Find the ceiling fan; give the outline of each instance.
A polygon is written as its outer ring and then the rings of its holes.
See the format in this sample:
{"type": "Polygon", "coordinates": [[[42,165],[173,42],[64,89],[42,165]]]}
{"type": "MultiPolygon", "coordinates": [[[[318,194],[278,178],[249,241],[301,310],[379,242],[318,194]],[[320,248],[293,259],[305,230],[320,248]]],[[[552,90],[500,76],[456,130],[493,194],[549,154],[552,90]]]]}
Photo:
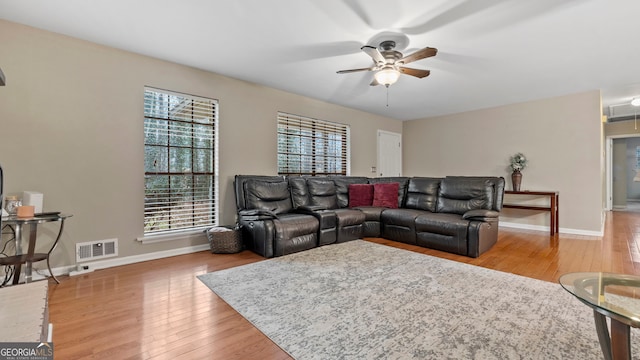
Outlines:
{"type": "Polygon", "coordinates": [[[395,50],[396,42],[391,40],[381,41],[379,48],[367,45],[363,46],[361,50],[368,54],[374,60],[374,66],[363,68],[337,71],[338,74],[365,71],[376,71],[374,78],[370,85],[372,86],[381,85],[388,87],[396,82],[401,74],[405,74],[421,78],[429,76],[430,70],[417,69],[404,67],[403,65],[425,58],[434,56],[438,53],[436,48],[427,47],[405,56],[400,52],[395,50]]]}

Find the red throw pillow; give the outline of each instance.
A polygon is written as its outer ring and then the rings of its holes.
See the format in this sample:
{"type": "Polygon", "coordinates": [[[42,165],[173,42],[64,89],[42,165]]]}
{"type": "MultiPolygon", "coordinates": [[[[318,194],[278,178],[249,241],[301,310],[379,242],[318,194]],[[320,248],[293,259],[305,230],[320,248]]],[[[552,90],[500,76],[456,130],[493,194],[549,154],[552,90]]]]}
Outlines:
{"type": "Polygon", "coordinates": [[[366,206],[371,206],[373,202],[374,192],[374,188],[373,184],[349,184],[348,190],[349,200],[349,207],[366,206]]]}
{"type": "Polygon", "coordinates": [[[377,206],[391,208],[398,208],[398,199],[399,183],[396,182],[392,183],[380,183],[374,184],[374,189],[373,206],[377,206]]]}

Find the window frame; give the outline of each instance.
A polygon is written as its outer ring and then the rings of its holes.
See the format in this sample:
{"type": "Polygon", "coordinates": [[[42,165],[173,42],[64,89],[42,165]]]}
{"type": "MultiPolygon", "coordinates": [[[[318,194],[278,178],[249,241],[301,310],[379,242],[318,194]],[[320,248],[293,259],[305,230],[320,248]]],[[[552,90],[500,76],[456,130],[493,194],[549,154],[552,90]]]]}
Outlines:
{"type": "Polygon", "coordinates": [[[279,175],[305,175],[309,176],[350,175],[350,125],[282,112],[278,112],[276,120],[277,146],[277,171],[279,175]],[[300,152],[290,151],[290,144],[297,143],[300,152]],[[340,150],[338,155],[335,147],[330,144],[340,144],[340,150]],[[296,172],[295,160],[297,156],[299,163],[296,172]],[[328,159],[336,159],[336,162],[329,162],[328,159]],[[324,167],[322,171],[318,171],[319,167],[324,167]],[[318,153],[322,148],[326,151],[318,153]],[[304,166],[310,169],[306,172],[304,166]],[[309,153],[304,152],[306,149],[309,153]]]}
{"type": "MultiPolygon", "coordinates": [[[[149,239],[173,240],[184,234],[195,233],[219,224],[219,129],[219,116],[220,106],[218,100],[174,91],[145,86],[143,103],[144,153],[144,214],[143,237],[138,239],[144,243],[154,241],[149,239]],[[171,193],[172,180],[190,178],[189,185],[178,187],[178,193],[174,193],[173,197],[162,201],[166,203],[175,203],[167,206],[169,210],[178,211],[180,215],[166,215],[171,221],[187,212],[187,220],[178,219],[178,224],[165,229],[148,229],[148,218],[152,217],[148,201],[149,197],[148,180],[150,176],[168,176],[166,192],[171,193]],[[184,114],[179,114],[174,118],[171,114],[180,104],[169,110],[171,103],[167,101],[166,117],[158,112],[150,115],[147,111],[147,96],[148,92],[177,97],[189,102],[186,106],[191,112],[191,120],[185,120],[184,114]],[[177,171],[171,169],[172,149],[176,152],[186,149],[190,150],[189,158],[190,168],[186,171],[177,171]],[[155,165],[158,160],[157,156],[150,155],[149,149],[156,147],[167,151],[165,168],[160,171],[148,171],[148,162],[152,156],[155,165]],[[154,121],[157,129],[162,127],[157,124],[166,121],[166,144],[147,143],[147,132],[152,130],[154,121]],[[199,121],[205,113],[199,106],[198,102],[211,107],[209,121],[205,122],[199,121]],[[197,179],[205,182],[204,195],[198,194],[197,179]],[[205,169],[198,169],[198,154],[205,157],[205,169]],[[181,137],[191,139],[188,146],[176,144],[181,137]],[[188,133],[180,133],[180,130],[172,129],[172,125],[182,126],[182,130],[187,129],[188,133]],[[184,193],[191,195],[191,202],[184,201],[184,193]],[[203,224],[199,216],[209,221],[203,224]],[[206,136],[201,135],[204,128],[206,136]],[[190,221],[191,225],[183,226],[190,221]],[[180,188],[188,191],[180,192],[180,188]],[[179,212],[182,207],[183,213],[179,212]]],[[[174,154],[173,160],[179,156],[174,154]]]]}

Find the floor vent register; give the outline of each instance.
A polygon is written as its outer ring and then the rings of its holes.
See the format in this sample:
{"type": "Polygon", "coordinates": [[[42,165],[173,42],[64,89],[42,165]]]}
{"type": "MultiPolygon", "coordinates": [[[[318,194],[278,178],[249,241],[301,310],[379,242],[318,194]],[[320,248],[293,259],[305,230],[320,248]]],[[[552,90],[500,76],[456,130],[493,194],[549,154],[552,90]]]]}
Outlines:
{"type": "Polygon", "coordinates": [[[118,256],[118,248],[117,239],[109,239],[107,240],[95,241],[91,242],[77,243],[76,246],[76,262],[100,259],[109,257],[118,256]]]}

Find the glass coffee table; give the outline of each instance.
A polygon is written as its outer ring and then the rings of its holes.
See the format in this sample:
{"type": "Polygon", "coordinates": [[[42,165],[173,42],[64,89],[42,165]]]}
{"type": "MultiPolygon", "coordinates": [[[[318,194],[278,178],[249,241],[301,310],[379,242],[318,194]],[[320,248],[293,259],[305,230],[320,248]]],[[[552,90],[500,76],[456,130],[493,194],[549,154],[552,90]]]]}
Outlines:
{"type": "Polygon", "coordinates": [[[569,273],[561,276],[559,281],[563,288],[575,296],[582,302],[593,309],[597,334],[603,354],[605,359],[631,359],[630,334],[630,327],[640,328],[640,277],[638,276],[609,273],[593,272],[581,272],[579,273],[569,273]],[[608,316],[611,320],[611,335],[609,332],[606,319],[608,316]]]}

